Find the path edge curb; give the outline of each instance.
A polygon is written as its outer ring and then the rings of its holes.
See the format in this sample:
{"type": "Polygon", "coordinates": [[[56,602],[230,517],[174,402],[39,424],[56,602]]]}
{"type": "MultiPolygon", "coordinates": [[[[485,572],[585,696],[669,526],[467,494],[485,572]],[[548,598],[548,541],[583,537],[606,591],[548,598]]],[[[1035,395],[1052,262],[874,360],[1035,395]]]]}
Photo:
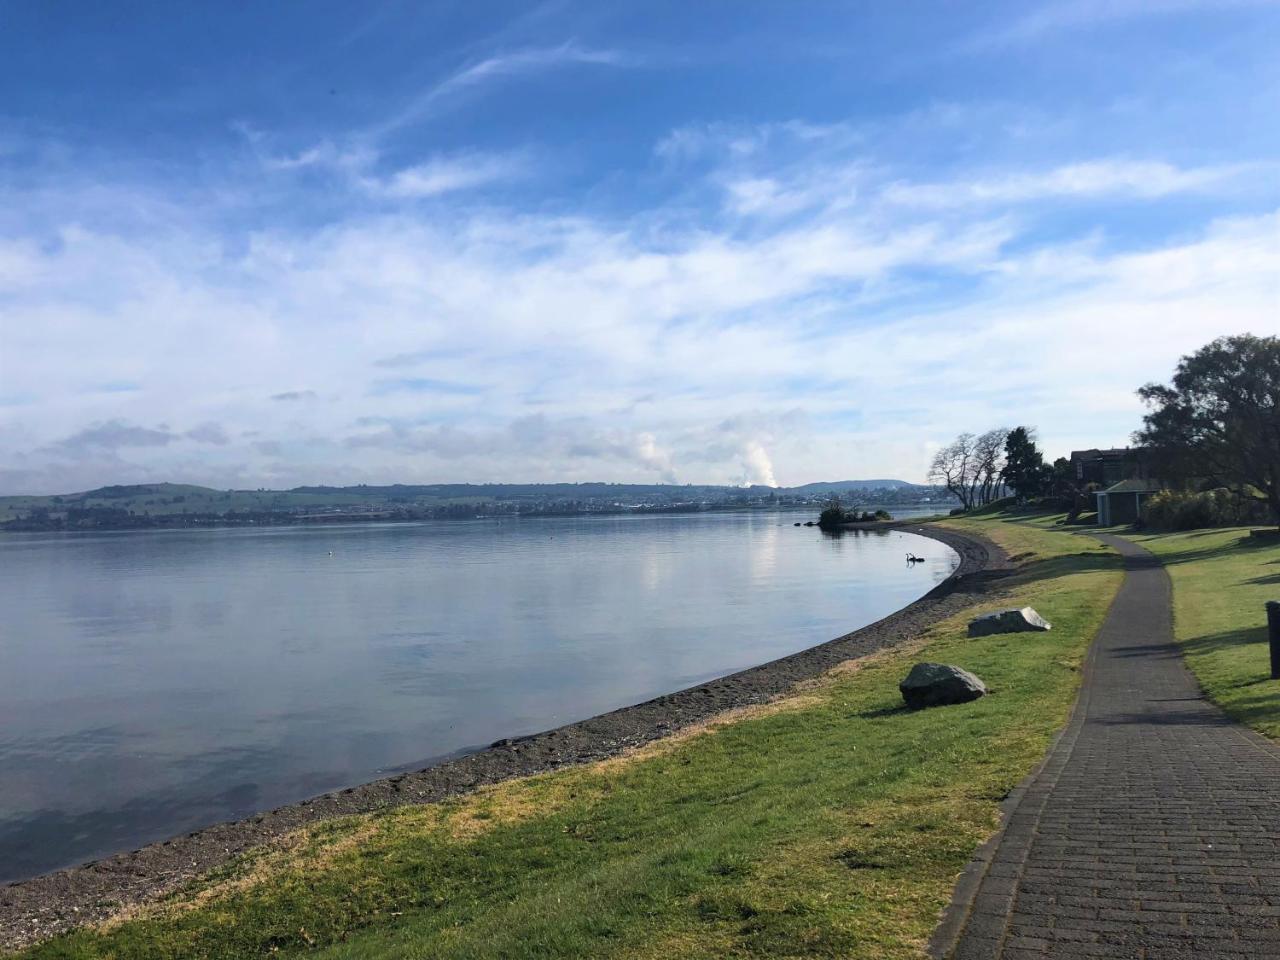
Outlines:
{"type": "Polygon", "coordinates": [[[1061,746],[1070,751],[1083,724],[1089,698],[1089,681],[1093,673],[1097,648],[1096,641],[1120,593],[1118,587],[1097,630],[1091,639],[1081,666],[1079,688],[1066,722],[1054,735],[1037,765],[1010,792],[999,806],[1000,821],[996,832],[979,846],[957,880],[950,899],[926,946],[926,953],[930,960],[950,960],[972,915],[975,900],[1014,819],[1028,793],[1039,781],[1061,746]]]}

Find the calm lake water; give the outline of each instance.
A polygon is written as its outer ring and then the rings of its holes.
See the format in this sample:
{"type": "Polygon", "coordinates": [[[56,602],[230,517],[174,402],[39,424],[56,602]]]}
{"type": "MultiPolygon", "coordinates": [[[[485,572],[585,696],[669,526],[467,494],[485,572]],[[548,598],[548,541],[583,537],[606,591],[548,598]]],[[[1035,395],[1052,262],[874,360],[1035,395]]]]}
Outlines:
{"type": "Polygon", "coordinates": [[[820,643],[889,614],[927,591],[955,568],[956,554],[938,542],[899,532],[824,537],[816,528],[795,528],[796,513],[743,513],[57,535],[0,535],[0,882],[29,876],[370,779],[510,736],[531,733],[665,693],[820,643]],[[903,561],[907,549],[929,560],[912,568],[903,561]]]}

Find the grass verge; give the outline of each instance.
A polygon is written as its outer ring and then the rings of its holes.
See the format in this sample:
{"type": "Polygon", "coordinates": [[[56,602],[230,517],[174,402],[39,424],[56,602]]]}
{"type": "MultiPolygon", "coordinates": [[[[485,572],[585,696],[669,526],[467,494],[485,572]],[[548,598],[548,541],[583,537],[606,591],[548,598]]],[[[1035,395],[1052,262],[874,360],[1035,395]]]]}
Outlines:
{"type": "Polygon", "coordinates": [[[1173,583],[1175,632],[1190,667],[1209,697],[1234,718],[1275,739],[1280,739],[1280,681],[1270,681],[1264,602],[1280,599],[1280,544],[1250,538],[1247,529],[1235,528],[1165,534],[1129,534],[1130,538],[1154,552],[1166,566],[1173,583]]]}
{"type": "Polygon", "coordinates": [[[1030,603],[1055,624],[1052,632],[966,640],[963,630],[973,610],[938,624],[907,649],[856,661],[772,704],[742,711],[621,758],[496,786],[454,801],[323,823],[237,860],[178,894],[99,929],[76,931],[23,953],[32,958],[168,958],[261,956],[515,958],[919,957],[959,872],[997,824],[999,802],[1037,762],[1074,701],[1080,661],[1121,580],[1117,556],[1095,543],[1028,522],[956,521],[999,541],[1021,559],[1018,573],[977,609],[1030,603]],[[902,708],[896,684],[919,659],[957,663],[983,676],[994,693],[968,705],[911,713],[902,708]]]}

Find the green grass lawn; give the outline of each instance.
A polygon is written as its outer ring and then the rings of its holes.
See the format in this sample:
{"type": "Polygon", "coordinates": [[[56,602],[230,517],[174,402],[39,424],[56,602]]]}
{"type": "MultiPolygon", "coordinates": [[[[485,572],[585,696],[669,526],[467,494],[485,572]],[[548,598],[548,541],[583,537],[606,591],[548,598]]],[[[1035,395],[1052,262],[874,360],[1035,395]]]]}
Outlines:
{"type": "Polygon", "coordinates": [[[1264,602],[1280,599],[1280,544],[1251,540],[1246,529],[1227,529],[1129,536],[1152,551],[1165,563],[1174,584],[1175,632],[1189,664],[1208,696],[1235,718],[1270,737],[1280,739],[1280,681],[1270,681],[1264,602]]]}
{"type": "Polygon", "coordinates": [[[967,640],[963,630],[972,611],[937,625],[909,650],[880,655],[844,667],[775,704],[747,710],[619,759],[496,786],[454,801],[329,822],[244,857],[182,892],[109,927],[66,935],[24,953],[29,957],[256,957],[260,956],[514,958],[920,957],[958,874],[997,823],[999,801],[1033,768],[1066,718],[1077,688],[1079,664],[1121,579],[1117,556],[1094,542],[1029,522],[956,521],[1001,541],[1022,560],[1003,597],[991,596],[977,610],[1030,603],[1054,623],[1052,632],[967,640]],[[896,683],[920,659],[957,663],[985,678],[993,695],[969,704],[914,713],[903,710],[896,683]]]}

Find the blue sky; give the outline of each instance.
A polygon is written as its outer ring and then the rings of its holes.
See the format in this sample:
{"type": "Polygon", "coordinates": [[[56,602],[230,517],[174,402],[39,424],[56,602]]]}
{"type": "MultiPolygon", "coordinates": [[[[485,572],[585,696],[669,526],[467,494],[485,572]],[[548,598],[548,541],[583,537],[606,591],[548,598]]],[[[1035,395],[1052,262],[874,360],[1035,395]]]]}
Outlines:
{"type": "Polygon", "coordinates": [[[554,3],[0,4],[0,493],[48,492],[163,479],[252,488],[305,483],[586,480],[792,483],[880,475],[922,480],[933,451],[960,431],[1034,424],[1050,454],[1125,442],[1141,415],[1134,388],[1168,375],[1178,356],[1223,333],[1280,333],[1280,6],[1269,2],[1085,0],[1075,3],[554,3]]]}

